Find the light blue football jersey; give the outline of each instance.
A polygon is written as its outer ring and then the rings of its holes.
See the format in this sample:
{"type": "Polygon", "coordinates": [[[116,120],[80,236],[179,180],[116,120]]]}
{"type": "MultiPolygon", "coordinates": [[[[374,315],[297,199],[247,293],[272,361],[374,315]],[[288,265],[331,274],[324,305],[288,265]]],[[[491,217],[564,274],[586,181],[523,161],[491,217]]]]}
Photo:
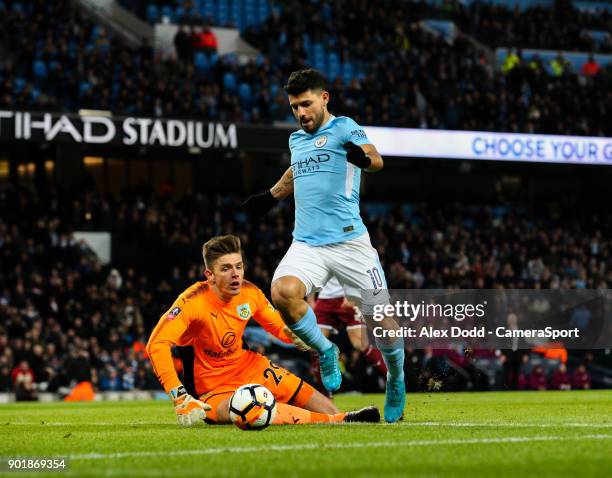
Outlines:
{"type": "Polygon", "coordinates": [[[363,129],[353,120],[347,117],[333,117],[313,134],[308,133],[301,129],[291,134],[289,141],[291,156],[291,165],[294,183],[295,216],[294,239],[315,246],[342,242],[356,238],[367,231],[359,212],[359,196],[361,169],[346,161],[346,151],[341,145],[350,141],[358,145],[370,143],[363,129]]]}

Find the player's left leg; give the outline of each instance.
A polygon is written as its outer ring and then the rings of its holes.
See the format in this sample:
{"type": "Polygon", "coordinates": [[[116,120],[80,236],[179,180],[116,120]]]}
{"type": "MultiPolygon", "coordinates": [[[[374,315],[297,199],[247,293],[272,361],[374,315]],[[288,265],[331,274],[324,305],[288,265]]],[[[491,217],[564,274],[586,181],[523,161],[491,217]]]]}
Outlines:
{"type": "MultiPolygon", "coordinates": [[[[303,408],[278,401],[280,397],[277,397],[277,412],[274,420],[271,424],[297,424],[320,423],[338,423],[343,422],[347,414],[338,411],[331,401],[318,392],[315,391],[309,399],[305,403],[303,408]]],[[[229,412],[230,401],[233,394],[233,390],[228,392],[218,393],[212,392],[200,398],[203,402],[212,406],[211,410],[207,412],[206,422],[209,424],[232,424],[229,412]]],[[[305,387],[301,387],[303,395],[311,392],[305,387]]],[[[271,386],[266,384],[268,389],[271,386]]]]}
{"type": "MultiPolygon", "coordinates": [[[[282,403],[287,394],[281,389],[277,389],[277,414],[272,424],[295,424],[318,423],[366,422],[375,423],[380,422],[380,414],[377,408],[372,406],[349,412],[340,412],[329,398],[325,396],[306,383],[301,380],[297,389],[292,395],[288,403],[282,403]]],[[[286,386],[290,389],[294,383],[287,382],[286,386]]]]}
{"type": "Polygon", "coordinates": [[[277,425],[286,425],[324,423],[352,423],[356,422],[369,423],[378,423],[380,420],[380,413],[376,407],[370,406],[356,411],[344,412],[340,412],[333,414],[327,414],[313,411],[282,403],[277,403],[277,412],[272,424],[277,425]]]}
{"type": "Polygon", "coordinates": [[[287,370],[262,357],[259,367],[259,371],[251,379],[257,383],[261,383],[272,391],[277,401],[277,416],[274,423],[279,424],[346,422],[379,422],[381,413],[374,407],[367,407],[360,410],[349,412],[339,412],[332,401],[309,384],[305,382],[299,377],[287,370]]]}
{"type": "Polygon", "coordinates": [[[295,424],[318,423],[338,423],[343,421],[346,414],[339,411],[330,399],[323,395],[308,384],[300,380],[297,385],[290,375],[284,374],[290,379],[281,387],[276,387],[277,411],[273,424],[295,424]],[[295,386],[297,387],[287,401],[288,392],[295,386]]]}
{"type": "Polygon", "coordinates": [[[235,390],[224,390],[226,391],[219,392],[213,391],[199,397],[199,399],[203,402],[211,406],[211,410],[206,412],[206,423],[211,424],[232,424],[229,413],[229,406],[230,400],[235,390]]]}
{"type": "MultiPolygon", "coordinates": [[[[322,252],[327,263],[331,264],[332,272],[338,279],[343,286],[359,290],[361,304],[357,304],[362,310],[366,323],[371,326],[375,306],[386,305],[390,302],[385,277],[376,251],[371,245],[368,233],[356,239],[328,246],[321,246],[322,252]]],[[[402,339],[385,338],[377,339],[376,343],[384,359],[387,369],[387,381],[385,403],[385,420],[392,423],[398,421],[402,417],[406,399],[405,393],[404,370],[404,345],[402,339]]],[[[393,316],[385,316],[377,325],[389,330],[399,328],[393,316]]]]}
{"type": "MultiPolygon", "coordinates": [[[[340,423],[344,421],[348,413],[339,412],[335,406],[325,397],[317,391],[306,404],[308,408],[303,408],[278,401],[276,406],[277,410],[276,415],[272,423],[273,425],[296,424],[325,423],[340,423]],[[330,403],[325,403],[326,399],[330,403]]],[[[231,424],[229,410],[230,402],[233,392],[210,394],[201,398],[203,402],[211,405],[212,409],[207,412],[206,422],[209,424],[231,424]]]]}
{"type": "MultiPolygon", "coordinates": [[[[376,423],[380,421],[380,413],[376,407],[367,407],[360,410],[348,412],[340,412],[330,399],[326,397],[294,374],[261,356],[259,363],[254,369],[240,381],[245,383],[261,383],[273,393],[277,401],[277,412],[272,425],[286,424],[365,422],[376,423]]],[[[213,407],[207,413],[206,422],[210,424],[230,424],[229,406],[233,391],[226,388],[202,395],[199,399],[213,407]]]]}

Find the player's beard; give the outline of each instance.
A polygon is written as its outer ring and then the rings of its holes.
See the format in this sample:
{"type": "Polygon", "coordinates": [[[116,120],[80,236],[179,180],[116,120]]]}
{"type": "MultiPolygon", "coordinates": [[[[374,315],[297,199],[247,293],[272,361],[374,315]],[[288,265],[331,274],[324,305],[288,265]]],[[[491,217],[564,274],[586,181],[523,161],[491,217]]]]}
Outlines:
{"type": "Polygon", "coordinates": [[[312,127],[307,129],[302,123],[302,129],[308,133],[312,134],[318,130],[322,124],[325,115],[324,114],[324,110],[322,109],[320,113],[314,116],[312,120],[312,127]]]}

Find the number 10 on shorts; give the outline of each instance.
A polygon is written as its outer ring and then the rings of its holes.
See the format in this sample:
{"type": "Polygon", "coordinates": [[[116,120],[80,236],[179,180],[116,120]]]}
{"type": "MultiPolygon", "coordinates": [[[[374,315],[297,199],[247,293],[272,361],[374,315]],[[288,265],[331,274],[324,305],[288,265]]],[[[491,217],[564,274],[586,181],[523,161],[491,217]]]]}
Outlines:
{"type": "Polygon", "coordinates": [[[377,267],[372,268],[366,271],[368,274],[371,280],[373,285],[373,289],[379,289],[383,287],[383,281],[380,273],[377,267]]]}

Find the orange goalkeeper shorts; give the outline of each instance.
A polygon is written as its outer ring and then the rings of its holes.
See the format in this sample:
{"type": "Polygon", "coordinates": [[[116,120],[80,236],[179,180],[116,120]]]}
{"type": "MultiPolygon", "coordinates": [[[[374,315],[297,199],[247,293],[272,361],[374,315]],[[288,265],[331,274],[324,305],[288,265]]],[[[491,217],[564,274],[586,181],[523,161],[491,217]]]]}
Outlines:
{"type": "Polygon", "coordinates": [[[300,378],[284,368],[278,366],[264,356],[260,356],[259,360],[241,375],[233,379],[226,384],[200,396],[200,400],[210,405],[213,409],[207,412],[207,422],[213,424],[217,422],[217,410],[220,403],[231,396],[237,388],[243,385],[254,383],[262,385],[270,390],[278,402],[290,404],[302,408],[312,396],[315,390],[311,385],[305,382],[300,378]]]}

